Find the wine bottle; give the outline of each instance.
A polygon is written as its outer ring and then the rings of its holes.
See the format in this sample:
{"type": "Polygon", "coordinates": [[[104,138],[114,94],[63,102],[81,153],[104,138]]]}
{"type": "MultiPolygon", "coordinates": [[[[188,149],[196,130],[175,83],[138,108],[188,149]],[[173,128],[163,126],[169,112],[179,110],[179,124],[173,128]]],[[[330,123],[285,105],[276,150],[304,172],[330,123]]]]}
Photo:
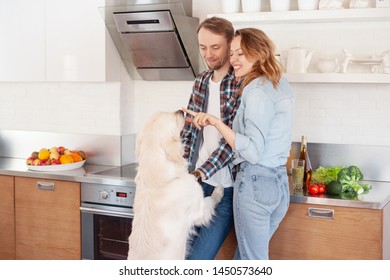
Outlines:
{"type": "Polygon", "coordinates": [[[301,145],[299,159],[305,160],[305,169],[303,183],[305,188],[309,182],[310,184],[312,173],[313,172],[309,156],[307,148],[307,141],[306,136],[303,135],[301,139],[301,145]]]}

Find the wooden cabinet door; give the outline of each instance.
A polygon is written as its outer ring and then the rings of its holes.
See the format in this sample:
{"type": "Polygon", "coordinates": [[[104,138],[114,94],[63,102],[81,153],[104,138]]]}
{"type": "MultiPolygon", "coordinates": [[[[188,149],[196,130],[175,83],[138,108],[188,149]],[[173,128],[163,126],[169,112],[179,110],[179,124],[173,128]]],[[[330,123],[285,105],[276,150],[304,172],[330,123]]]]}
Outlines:
{"type": "MultiPolygon", "coordinates": [[[[51,0],[46,2],[46,15],[45,19],[46,25],[46,81],[67,81],[71,82],[76,81],[105,81],[106,77],[106,46],[106,30],[104,20],[99,10],[100,7],[105,5],[103,0],[87,0],[82,1],[76,0],[51,0]],[[72,15],[72,20],[68,19],[70,14],[72,15]],[[57,7],[61,7],[60,11],[57,7]]],[[[107,61],[113,60],[111,56],[107,61]]]]}
{"type": "Polygon", "coordinates": [[[14,211],[14,177],[10,176],[0,176],[0,189],[1,193],[0,214],[0,260],[10,260],[15,259],[15,227],[14,220],[15,216],[14,211]]]}
{"type": "Polygon", "coordinates": [[[270,259],[355,259],[359,260],[368,259],[383,259],[382,248],[382,210],[345,207],[328,206],[298,203],[291,203],[287,214],[272,238],[270,244],[270,259]],[[334,210],[334,219],[316,218],[308,217],[308,207],[319,209],[325,209],[334,210]]]}
{"type": "Polygon", "coordinates": [[[25,0],[14,0],[12,1],[0,1],[0,32],[1,36],[0,51],[0,81],[11,82],[28,82],[45,81],[45,0],[37,0],[33,1],[25,0]]]}
{"type": "Polygon", "coordinates": [[[41,179],[19,177],[15,177],[15,209],[16,223],[15,227],[16,231],[16,259],[50,259],[54,260],[71,259],[81,259],[81,225],[80,212],[79,208],[80,202],[80,183],[41,179]]]}

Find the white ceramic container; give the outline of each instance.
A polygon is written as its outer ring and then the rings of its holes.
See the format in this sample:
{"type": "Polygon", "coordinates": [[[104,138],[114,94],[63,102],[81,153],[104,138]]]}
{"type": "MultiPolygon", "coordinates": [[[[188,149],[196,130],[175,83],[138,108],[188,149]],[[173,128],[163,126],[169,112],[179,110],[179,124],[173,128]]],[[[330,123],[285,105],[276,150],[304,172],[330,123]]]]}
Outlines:
{"type": "Polygon", "coordinates": [[[319,72],[324,73],[334,73],[338,71],[338,62],[336,58],[332,59],[328,59],[322,58],[323,59],[319,59],[316,65],[319,72]]]}
{"type": "Polygon", "coordinates": [[[222,0],[221,5],[222,3],[222,12],[225,13],[236,13],[240,12],[241,0],[222,0]]]}
{"type": "Polygon", "coordinates": [[[298,0],[298,9],[301,10],[317,10],[318,8],[319,0],[298,0]]]}
{"type": "Polygon", "coordinates": [[[270,0],[271,11],[286,11],[290,10],[291,0],[270,0]]]}
{"type": "Polygon", "coordinates": [[[261,0],[241,0],[241,4],[242,12],[260,12],[261,8],[261,0]]]}

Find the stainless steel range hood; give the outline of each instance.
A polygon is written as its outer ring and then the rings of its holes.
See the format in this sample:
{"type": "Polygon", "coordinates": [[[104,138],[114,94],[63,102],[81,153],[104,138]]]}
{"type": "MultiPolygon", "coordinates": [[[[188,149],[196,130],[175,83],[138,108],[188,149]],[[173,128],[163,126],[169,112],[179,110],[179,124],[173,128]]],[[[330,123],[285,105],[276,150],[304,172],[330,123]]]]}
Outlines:
{"type": "Polygon", "coordinates": [[[199,52],[196,32],[199,22],[197,18],[187,16],[184,10],[182,3],[164,3],[160,4],[112,6],[100,8],[109,32],[130,75],[133,79],[154,80],[194,80],[196,75],[205,69],[204,64],[199,52]]]}

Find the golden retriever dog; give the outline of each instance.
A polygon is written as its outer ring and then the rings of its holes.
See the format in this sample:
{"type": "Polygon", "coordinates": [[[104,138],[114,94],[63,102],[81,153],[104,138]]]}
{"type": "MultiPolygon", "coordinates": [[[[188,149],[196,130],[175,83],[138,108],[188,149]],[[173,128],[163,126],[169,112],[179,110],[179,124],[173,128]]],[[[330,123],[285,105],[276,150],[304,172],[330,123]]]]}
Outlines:
{"type": "Polygon", "coordinates": [[[183,158],[184,150],[181,140],[180,133],[184,125],[184,115],[182,111],[174,112],[156,112],[146,123],[136,138],[136,154],[138,161],[137,174],[135,178],[136,188],[134,207],[134,217],[132,225],[132,231],[129,237],[129,244],[128,259],[151,260],[164,259],[168,260],[185,259],[187,241],[193,232],[194,226],[201,226],[208,225],[214,214],[214,209],[223,196],[223,187],[217,187],[211,196],[205,198],[201,187],[193,176],[188,171],[187,161],[183,158]]]}

